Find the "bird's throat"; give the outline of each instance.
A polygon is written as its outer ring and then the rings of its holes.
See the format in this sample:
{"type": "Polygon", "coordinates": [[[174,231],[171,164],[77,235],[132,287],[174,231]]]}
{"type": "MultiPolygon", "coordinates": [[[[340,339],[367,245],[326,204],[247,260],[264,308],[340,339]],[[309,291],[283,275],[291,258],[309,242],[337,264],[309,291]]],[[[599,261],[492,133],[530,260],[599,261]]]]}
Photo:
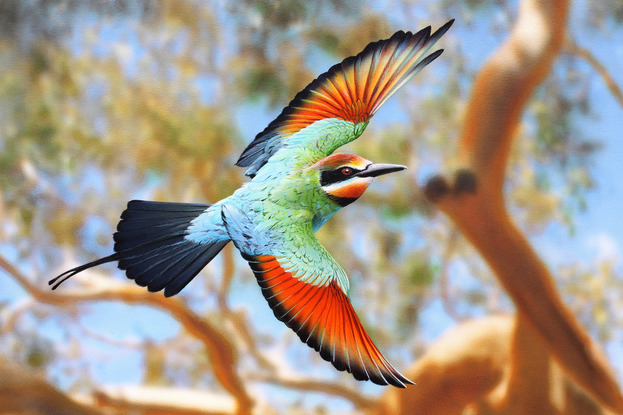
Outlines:
{"type": "Polygon", "coordinates": [[[374,179],[369,177],[363,178],[358,177],[347,181],[336,183],[330,186],[327,186],[323,188],[328,197],[333,201],[343,207],[357,200],[362,195],[374,179]]]}

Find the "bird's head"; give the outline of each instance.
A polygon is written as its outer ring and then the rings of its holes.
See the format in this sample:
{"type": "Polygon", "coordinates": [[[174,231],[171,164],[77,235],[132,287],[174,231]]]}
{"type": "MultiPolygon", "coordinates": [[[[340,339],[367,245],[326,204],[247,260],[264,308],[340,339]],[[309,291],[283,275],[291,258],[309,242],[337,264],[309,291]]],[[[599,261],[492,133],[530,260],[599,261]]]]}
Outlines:
{"type": "Polygon", "coordinates": [[[360,197],[377,176],[406,169],[406,167],[401,165],[385,164],[376,164],[357,155],[344,153],[337,153],[322,159],[312,165],[311,168],[317,171],[321,190],[332,200],[342,207],[352,203],[360,197]]]}

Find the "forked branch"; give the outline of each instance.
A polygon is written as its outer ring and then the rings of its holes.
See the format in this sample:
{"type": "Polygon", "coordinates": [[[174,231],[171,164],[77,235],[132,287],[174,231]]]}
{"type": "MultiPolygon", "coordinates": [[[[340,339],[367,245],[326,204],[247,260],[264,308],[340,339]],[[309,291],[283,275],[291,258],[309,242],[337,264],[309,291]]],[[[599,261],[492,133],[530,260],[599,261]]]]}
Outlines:
{"type": "Polygon", "coordinates": [[[515,303],[519,314],[543,339],[550,353],[558,361],[569,376],[603,404],[623,413],[623,396],[611,371],[592,341],[563,303],[549,271],[527,240],[514,224],[507,210],[503,193],[503,187],[509,152],[525,105],[536,88],[550,71],[553,62],[563,48],[569,4],[568,0],[525,0],[520,3],[518,19],[509,37],[489,59],[476,78],[459,142],[462,173],[455,179],[436,178],[427,185],[427,195],[450,218],[481,253],[515,303]],[[466,176],[475,187],[465,190],[466,176]]]}
{"type": "Polygon", "coordinates": [[[117,286],[113,283],[102,287],[64,294],[60,294],[38,288],[25,276],[4,258],[0,255],[0,267],[6,271],[31,295],[38,301],[59,306],[80,302],[117,300],[129,304],[143,304],[166,310],[173,317],[192,335],[204,344],[214,369],[214,374],[224,389],[228,391],[235,399],[237,403],[239,415],[249,414],[253,404],[252,398],[248,395],[243,381],[237,374],[237,357],[233,346],[223,333],[193,312],[179,299],[168,299],[161,295],[155,295],[138,286],[130,285],[117,286]]]}

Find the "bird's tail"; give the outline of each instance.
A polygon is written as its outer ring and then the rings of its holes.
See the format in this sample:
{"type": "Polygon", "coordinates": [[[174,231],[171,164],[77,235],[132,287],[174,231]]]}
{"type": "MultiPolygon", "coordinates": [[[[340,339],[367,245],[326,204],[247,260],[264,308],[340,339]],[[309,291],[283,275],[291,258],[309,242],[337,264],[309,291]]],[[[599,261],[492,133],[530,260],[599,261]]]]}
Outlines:
{"type": "Polygon", "coordinates": [[[122,214],[114,238],[114,254],[71,269],[50,280],[49,284],[55,289],[62,283],[71,277],[89,268],[108,262],[118,261],[118,267],[126,272],[127,277],[134,280],[139,286],[145,286],[151,291],[164,290],[165,297],[175,295],[182,289],[219,253],[230,240],[220,240],[204,242],[198,242],[188,239],[188,229],[192,221],[207,210],[211,205],[203,204],[173,203],[134,200],[129,202],[127,208],[122,214]]]}

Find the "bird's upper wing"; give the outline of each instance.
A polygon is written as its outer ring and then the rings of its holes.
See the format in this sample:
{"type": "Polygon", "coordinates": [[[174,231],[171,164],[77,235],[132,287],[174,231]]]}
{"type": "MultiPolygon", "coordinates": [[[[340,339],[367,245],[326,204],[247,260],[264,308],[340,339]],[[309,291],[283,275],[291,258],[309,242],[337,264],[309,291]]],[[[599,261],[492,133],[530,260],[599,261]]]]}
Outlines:
{"type": "MultiPolygon", "coordinates": [[[[325,157],[337,148],[358,137],[364,130],[369,120],[386,100],[425,66],[439,56],[443,50],[438,50],[428,55],[429,51],[453,23],[452,19],[431,35],[430,25],[416,33],[398,31],[390,38],[369,44],[362,52],[335,65],[311,83],[297,95],[275,120],[271,122],[265,130],[258,134],[241,155],[236,164],[242,167],[249,167],[246,174],[253,177],[272,155],[290,144],[306,146],[313,143],[290,139],[296,133],[320,120],[327,119],[336,119],[350,122],[341,125],[349,130],[333,133],[331,137],[323,136],[324,141],[319,158],[325,157]]],[[[318,140],[318,136],[310,135],[311,140],[318,140]]]]}
{"type": "Polygon", "coordinates": [[[346,274],[315,237],[311,225],[289,226],[281,231],[278,243],[273,236],[268,238],[258,235],[245,213],[234,207],[223,205],[223,218],[230,237],[249,264],[255,275],[265,297],[277,318],[297,333],[301,340],[320,353],[325,360],[329,361],[339,370],[346,370],[359,380],[368,380],[381,385],[393,385],[401,388],[413,383],[397,371],[380,352],[363,327],[348,297],[348,280],[346,274]]]}

